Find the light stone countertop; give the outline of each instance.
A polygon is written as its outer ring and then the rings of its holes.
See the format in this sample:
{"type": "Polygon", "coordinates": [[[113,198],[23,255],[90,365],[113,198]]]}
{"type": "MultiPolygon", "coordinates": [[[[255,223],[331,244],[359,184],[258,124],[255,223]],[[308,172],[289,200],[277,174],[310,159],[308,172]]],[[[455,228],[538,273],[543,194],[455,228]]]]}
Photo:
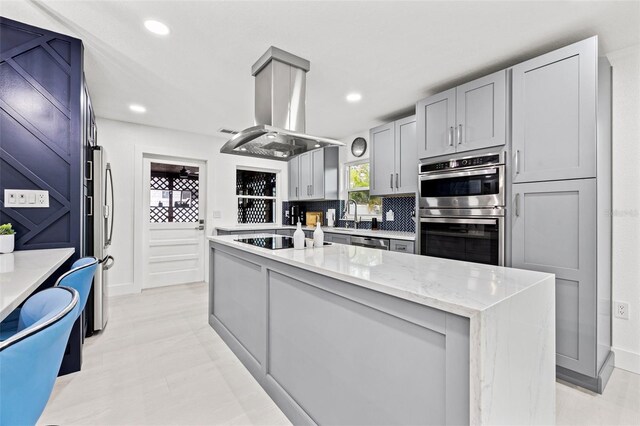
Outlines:
{"type": "Polygon", "coordinates": [[[57,269],[74,254],[75,248],[61,248],[59,249],[27,250],[22,250],[7,254],[0,254],[0,322],[5,318],[26,299],[57,269]]]}
{"type": "MultiPolygon", "coordinates": [[[[323,226],[322,229],[325,233],[331,233],[378,238],[395,239],[409,241],[415,241],[416,237],[415,233],[409,232],[380,230],[360,229],[337,227],[329,227],[323,226]]],[[[286,225],[270,225],[270,226],[258,224],[259,225],[243,225],[221,226],[215,227],[216,230],[231,232],[246,231],[263,231],[283,229],[296,229],[296,226],[286,225]]],[[[305,226],[301,228],[306,231],[313,231],[316,227],[307,227],[305,226]]]]}
{"type": "MultiPolygon", "coordinates": [[[[240,235],[208,236],[210,241],[228,246],[314,272],[417,303],[470,318],[541,282],[554,278],[552,274],[423,256],[372,249],[363,247],[335,244],[319,249],[296,250],[292,249],[270,250],[235,241],[240,235]]],[[[271,236],[271,234],[259,234],[259,236],[271,236]]]]}

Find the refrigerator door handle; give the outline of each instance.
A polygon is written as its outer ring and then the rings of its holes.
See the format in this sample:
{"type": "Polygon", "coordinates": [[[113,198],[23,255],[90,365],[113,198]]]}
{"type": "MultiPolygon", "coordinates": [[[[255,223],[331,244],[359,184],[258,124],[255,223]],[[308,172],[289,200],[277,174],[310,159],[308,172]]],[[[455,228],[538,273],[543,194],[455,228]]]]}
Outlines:
{"type": "Polygon", "coordinates": [[[108,255],[103,258],[103,259],[99,261],[102,265],[105,271],[111,268],[115,262],[115,260],[112,255],[108,255]]]}
{"type": "Polygon", "coordinates": [[[114,190],[112,173],[111,168],[109,162],[106,167],[106,171],[109,178],[110,194],[111,201],[110,208],[110,227],[108,237],[105,246],[111,245],[112,238],[114,225],[114,190]]]}

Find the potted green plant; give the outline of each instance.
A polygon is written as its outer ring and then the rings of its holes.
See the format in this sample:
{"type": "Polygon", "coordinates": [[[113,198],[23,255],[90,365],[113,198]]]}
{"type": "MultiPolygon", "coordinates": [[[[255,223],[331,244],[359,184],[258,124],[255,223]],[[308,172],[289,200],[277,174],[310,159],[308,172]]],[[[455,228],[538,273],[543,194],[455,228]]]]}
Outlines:
{"type": "Polygon", "coordinates": [[[14,249],[15,236],[15,232],[12,227],[10,223],[0,225],[0,253],[12,253],[14,249]]]}

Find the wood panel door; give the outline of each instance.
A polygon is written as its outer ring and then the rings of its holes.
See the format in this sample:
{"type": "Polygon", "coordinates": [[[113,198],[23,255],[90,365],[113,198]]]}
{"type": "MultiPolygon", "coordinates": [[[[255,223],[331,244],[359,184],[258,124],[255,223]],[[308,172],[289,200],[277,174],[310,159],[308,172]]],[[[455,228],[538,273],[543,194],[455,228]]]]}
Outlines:
{"type": "Polygon", "coordinates": [[[502,70],[493,74],[486,76],[462,85],[456,88],[456,152],[462,152],[506,144],[506,71],[502,70]]]}
{"type": "Polygon", "coordinates": [[[562,181],[515,184],[513,188],[514,215],[512,219],[512,267],[556,274],[556,339],[557,365],[594,377],[596,372],[596,213],[594,209],[596,197],[596,179],[581,179],[562,181]]]}
{"type": "Polygon", "coordinates": [[[417,129],[417,137],[418,143],[417,152],[420,159],[428,158],[457,152],[454,141],[454,133],[456,125],[456,89],[454,88],[438,94],[418,102],[416,107],[417,129]]]}
{"type": "Polygon", "coordinates": [[[513,67],[512,76],[512,130],[514,161],[513,183],[595,177],[596,172],[597,54],[597,36],[535,58],[513,67]]]}
{"type": "Polygon", "coordinates": [[[371,146],[370,163],[370,194],[378,196],[381,195],[386,195],[394,193],[395,163],[395,126],[393,122],[375,128],[370,130],[370,142],[371,146]]]}
{"type": "Polygon", "coordinates": [[[205,244],[205,228],[204,224],[206,200],[206,163],[192,160],[166,159],[159,160],[144,158],[144,182],[145,188],[142,208],[145,213],[145,225],[143,230],[144,246],[143,251],[144,267],[142,288],[151,288],[171,285],[204,281],[205,244]],[[169,166],[183,167],[189,170],[190,178],[175,178],[168,174],[166,178],[151,175],[152,167],[158,164],[165,169],[169,166]],[[170,202],[158,201],[158,192],[164,193],[160,197],[169,197],[170,202]]]}

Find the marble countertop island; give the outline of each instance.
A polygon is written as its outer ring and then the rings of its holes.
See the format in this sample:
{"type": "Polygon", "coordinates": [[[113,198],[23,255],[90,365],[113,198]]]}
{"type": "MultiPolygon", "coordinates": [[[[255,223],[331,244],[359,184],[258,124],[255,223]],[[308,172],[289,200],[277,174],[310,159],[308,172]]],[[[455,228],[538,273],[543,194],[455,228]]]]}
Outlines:
{"type": "MultiPolygon", "coordinates": [[[[385,396],[388,410],[377,413],[383,421],[392,423],[551,424],[555,423],[555,278],[552,274],[335,244],[323,248],[270,250],[235,241],[239,235],[210,237],[212,310],[210,324],[225,339],[227,329],[234,340],[243,333],[234,329],[234,320],[225,316],[224,292],[229,291],[229,306],[242,299],[238,293],[247,280],[256,291],[261,291],[263,279],[268,294],[264,308],[271,324],[261,341],[267,341],[266,370],[272,377],[279,368],[270,364],[282,362],[281,381],[298,394],[290,395],[299,405],[282,404],[283,411],[295,422],[304,422],[307,414],[315,423],[374,421],[354,414],[360,394],[342,391],[351,404],[341,408],[338,398],[326,413],[325,406],[311,398],[327,379],[313,374],[314,370],[352,372],[341,364],[351,357],[362,358],[365,365],[371,363],[371,370],[359,376],[360,366],[345,383],[363,382],[375,392],[385,394],[385,387],[371,378],[371,374],[388,374],[387,381],[401,380],[402,374],[387,365],[402,364],[411,371],[397,390],[385,396]],[[442,407],[435,403],[425,412],[419,413],[420,401],[406,402],[416,392],[423,395],[423,401],[442,399],[442,407]],[[302,360],[327,346],[334,349],[315,360],[296,361],[295,354],[298,350],[302,360]],[[295,380],[301,374],[314,383],[311,390],[295,380]],[[279,352],[283,334],[291,337],[291,346],[279,352]],[[383,341],[388,325],[395,331],[387,344],[383,341]],[[384,417],[396,402],[398,409],[397,416],[384,417]],[[373,320],[361,329],[357,325],[361,317],[373,320]],[[353,338],[362,342],[362,348],[351,348],[353,338]],[[342,355],[334,359],[334,352],[345,345],[350,348],[338,350],[342,355]],[[291,376],[287,374],[290,363],[297,372],[291,376]],[[421,334],[416,325],[435,334],[421,334]],[[434,347],[444,350],[444,360],[439,352],[431,352],[434,347]],[[444,377],[440,386],[437,378],[442,370],[444,377]],[[317,347],[312,336],[323,343],[317,347]],[[403,349],[402,341],[412,335],[403,349]],[[388,349],[398,345],[398,353],[388,349]],[[278,321],[285,316],[291,323],[278,321]],[[375,364],[381,355],[384,362],[375,364]]],[[[235,306],[231,312],[256,310],[259,304],[251,306],[235,306]]],[[[265,386],[277,404],[282,395],[265,386]]],[[[243,359],[242,350],[234,350],[249,369],[251,362],[243,359]]],[[[260,360],[253,350],[251,357],[260,360]]]]}
{"type": "Polygon", "coordinates": [[[26,299],[57,269],[74,254],[75,248],[61,248],[59,249],[27,250],[22,250],[6,254],[0,254],[0,322],[26,299]]]}

